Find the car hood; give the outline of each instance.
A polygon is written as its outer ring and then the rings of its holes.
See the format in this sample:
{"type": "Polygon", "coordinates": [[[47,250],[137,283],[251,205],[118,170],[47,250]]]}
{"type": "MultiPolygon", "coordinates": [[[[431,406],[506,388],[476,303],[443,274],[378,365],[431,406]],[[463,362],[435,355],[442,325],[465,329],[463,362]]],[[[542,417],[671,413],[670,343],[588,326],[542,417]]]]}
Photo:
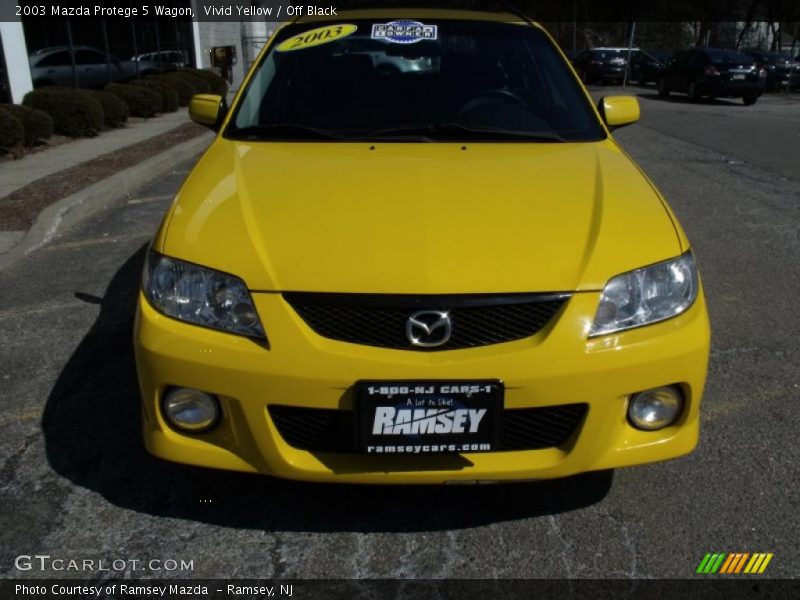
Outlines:
{"type": "Polygon", "coordinates": [[[154,247],[169,255],[240,276],[252,290],[369,293],[480,293],[599,290],[612,275],[678,255],[682,250],[676,228],[664,204],[636,166],[611,139],[595,143],[494,143],[490,144],[412,143],[244,143],[217,138],[193,171],[174,202],[168,224],[156,239],[154,247]]]}

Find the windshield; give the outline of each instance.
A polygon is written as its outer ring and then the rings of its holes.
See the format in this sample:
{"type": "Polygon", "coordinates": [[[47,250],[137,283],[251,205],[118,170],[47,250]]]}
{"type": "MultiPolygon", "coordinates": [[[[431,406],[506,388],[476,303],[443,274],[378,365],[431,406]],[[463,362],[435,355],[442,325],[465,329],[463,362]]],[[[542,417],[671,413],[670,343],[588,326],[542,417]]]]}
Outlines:
{"type": "Polygon", "coordinates": [[[753,59],[749,56],[735,51],[719,50],[706,51],[713,64],[731,64],[742,65],[744,66],[753,64],[753,59]]]}
{"type": "Polygon", "coordinates": [[[764,56],[769,64],[775,64],[788,62],[792,62],[792,58],[789,54],[777,53],[769,53],[764,56]]]}
{"type": "Polygon", "coordinates": [[[606,49],[604,50],[592,50],[591,54],[593,58],[608,59],[627,59],[628,50],[610,49],[606,49]]]}
{"type": "Polygon", "coordinates": [[[224,134],[229,138],[253,140],[520,141],[545,142],[604,140],[605,134],[585,95],[546,36],[535,27],[472,21],[374,21],[357,20],[338,23],[291,25],[281,30],[250,81],[224,134]]]}

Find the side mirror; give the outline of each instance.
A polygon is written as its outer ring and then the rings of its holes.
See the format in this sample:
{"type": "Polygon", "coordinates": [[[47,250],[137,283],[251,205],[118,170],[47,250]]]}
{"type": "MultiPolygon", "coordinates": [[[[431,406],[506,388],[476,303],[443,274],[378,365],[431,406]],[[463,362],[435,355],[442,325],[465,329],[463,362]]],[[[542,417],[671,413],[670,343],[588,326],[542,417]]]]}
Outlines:
{"type": "Polygon", "coordinates": [[[609,96],[601,99],[598,106],[599,111],[608,127],[613,128],[619,127],[631,124],[639,120],[640,116],[640,110],[638,99],[633,96],[609,96]]]}
{"type": "Polygon", "coordinates": [[[189,114],[191,119],[197,123],[218,131],[221,126],[227,112],[227,104],[224,98],[220,95],[206,94],[197,94],[192,97],[189,107],[189,114]]]}

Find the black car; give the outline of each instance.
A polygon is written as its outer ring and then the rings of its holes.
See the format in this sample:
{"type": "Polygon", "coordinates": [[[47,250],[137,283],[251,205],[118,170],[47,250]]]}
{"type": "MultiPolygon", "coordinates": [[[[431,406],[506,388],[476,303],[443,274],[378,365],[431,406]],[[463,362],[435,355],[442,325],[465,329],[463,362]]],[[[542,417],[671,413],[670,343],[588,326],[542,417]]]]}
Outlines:
{"type": "MultiPolygon", "coordinates": [[[[581,51],[572,61],[575,68],[584,83],[615,81],[622,82],[624,78],[627,65],[628,48],[594,48],[581,51]]],[[[633,49],[635,53],[639,49],[633,49]]]]}
{"type": "Polygon", "coordinates": [[[658,94],[665,97],[673,91],[687,93],[691,101],[698,101],[703,97],[729,97],[742,98],[745,105],[753,105],[765,90],[766,80],[766,71],[758,67],[752,57],[733,50],[706,48],[678,52],[663,71],[658,81],[658,94]]]}
{"type": "Polygon", "coordinates": [[[795,89],[800,88],[800,62],[795,61],[789,53],[769,52],[751,51],[747,51],[746,54],[752,57],[757,65],[766,70],[766,87],[770,90],[779,91],[782,89],[795,89]]]}
{"type": "Polygon", "coordinates": [[[649,52],[641,51],[637,51],[632,55],[630,63],[630,78],[631,82],[641,85],[657,82],[666,66],[672,56],[672,52],[656,51],[649,52]]]}

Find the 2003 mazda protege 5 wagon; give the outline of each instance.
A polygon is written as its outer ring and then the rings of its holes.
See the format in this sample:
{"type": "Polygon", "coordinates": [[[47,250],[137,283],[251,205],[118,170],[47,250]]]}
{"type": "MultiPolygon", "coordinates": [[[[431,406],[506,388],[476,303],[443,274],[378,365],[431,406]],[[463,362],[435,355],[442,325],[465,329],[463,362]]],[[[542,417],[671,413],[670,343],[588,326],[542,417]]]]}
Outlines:
{"type": "Polygon", "coordinates": [[[341,12],[335,18],[301,19],[282,28],[263,51],[229,110],[220,96],[195,96],[189,109],[194,119],[219,132],[178,193],[149,250],[134,334],[144,411],[144,438],[149,452],[172,461],[307,480],[373,483],[429,483],[550,478],[673,458],[691,452],[697,443],[699,406],[706,372],[710,333],[700,281],[688,240],[663,198],[608,132],[638,119],[640,107],[632,97],[606,97],[597,109],[544,29],[508,13],[395,9],[341,12]]]}

